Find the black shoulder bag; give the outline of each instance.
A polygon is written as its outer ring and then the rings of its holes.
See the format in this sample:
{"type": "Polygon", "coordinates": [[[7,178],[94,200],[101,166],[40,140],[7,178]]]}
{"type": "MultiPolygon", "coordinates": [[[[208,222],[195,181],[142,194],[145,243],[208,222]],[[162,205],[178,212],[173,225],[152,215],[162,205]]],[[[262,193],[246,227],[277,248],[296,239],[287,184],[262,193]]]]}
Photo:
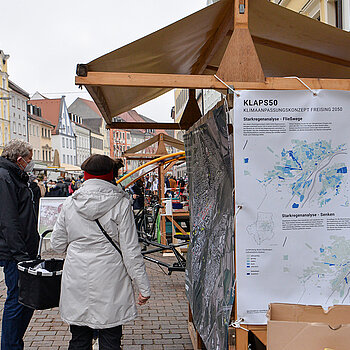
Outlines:
{"type": "Polygon", "coordinates": [[[95,221],[99,227],[102,232],[108,240],[113,246],[120,254],[123,259],[122,251],[120,249],[108,234],[104,229],[100,223],[98,219],[95,220],[95,221]]]}

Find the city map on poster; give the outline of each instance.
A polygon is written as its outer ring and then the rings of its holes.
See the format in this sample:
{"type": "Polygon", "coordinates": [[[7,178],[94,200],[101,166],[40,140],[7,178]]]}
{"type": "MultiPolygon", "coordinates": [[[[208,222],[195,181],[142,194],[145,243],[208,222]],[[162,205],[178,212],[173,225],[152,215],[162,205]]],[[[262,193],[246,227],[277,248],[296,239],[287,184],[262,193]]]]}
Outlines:
{"type": "Polygon", "coordinates": [[[243,318],[245,324],[266,324],[266,313],[270,302],[281,302],[320,305],[326,307],[336,304],[350,304],[350,221],[349,192],[350,140],[349,132],[350,114],[350,93],[343,91],[320,90],[315,97],[309,90],[301,91],[242,91],[239,97],[235,97],[234,123],[235,133],[235,184],[236,206],[242,206],[236,218],[237,306],[238,318],[243,318]]]}
{"type": "MultiPolygon", "coordinates": [[[[40,200],[39,210],[38,227],[38,231],[40,235],[47,230],[52,230],[57,220],[58,216],[61,211],[64,202],[67,197],[41,197],[40,200]]],[[[50,234],[45,237],[50,237],[50,234]]]]}

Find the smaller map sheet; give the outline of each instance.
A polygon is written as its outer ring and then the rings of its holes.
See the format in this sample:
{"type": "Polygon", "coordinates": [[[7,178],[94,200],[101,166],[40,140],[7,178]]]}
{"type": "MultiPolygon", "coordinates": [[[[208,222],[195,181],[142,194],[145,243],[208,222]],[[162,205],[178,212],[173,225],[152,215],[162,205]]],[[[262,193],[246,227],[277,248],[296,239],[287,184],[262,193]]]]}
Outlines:
{"type": "MultiPolygon", "coordinates": [[[[50,229],[52,230],[57,220],[59,213],[61,212],[62,206],[66,198],[66,197],[44,197],[40,199],[39,210],[38,227],[38,231],[40,235],[46,231],[50,229]]],[[[50,233],[46,237],[50,237],[50,233]]]]}
{"type": "Polygon", "coordinates": [[[274,302],[282,302],[321,305],[325,307],[336,304],[350,304],[350,225],[349,190],[350,140],[349,136],[350,110],[350,92],[319,90],[316,96],[306,89],[305,91],[242,91],[239,97],[235,97],[234,120],[236,205],[243,206],[237,215],[236,255],[237,269],[237,315],[247,324],[265,324],[268,304],[274,302]]]}
{"type": "Polygon", "coordinates": [[[227,116],[223,106],[209,113],[209,119],[201,125],[185,135],[186,161],[189,181],[191,230],[191,242],[188,251],[186,277],[186,292],[192,312],[194,324],[204,342],[207,349],[216,349],[223,350],[228,348],[228,326],[233,305],[234,263],[233,206],[233,188],[232,155],[230,149],[233,141],[229,137],[227,127],[227,116]]]}

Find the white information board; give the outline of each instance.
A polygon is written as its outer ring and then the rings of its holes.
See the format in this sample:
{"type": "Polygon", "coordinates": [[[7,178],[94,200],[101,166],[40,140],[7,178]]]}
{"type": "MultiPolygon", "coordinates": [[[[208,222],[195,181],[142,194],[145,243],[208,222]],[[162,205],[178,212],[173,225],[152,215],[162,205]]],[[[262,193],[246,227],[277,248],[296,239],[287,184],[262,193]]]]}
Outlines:
{"type": "MultiPolygon", "coordinates": [[[[38,231],[40,235],[46,231],[50,229],[52,230],[57,220],[59,214],[62,208],[62,206],[67,197],[40,197],[39,211],[38,226],[38,231]]],[[[49,235],[45,237],[50,237],[50,233],[49,235]]]]}
{"type": "Polygon", "coordinates": [[[270,302],[282,302],[321,305],[325,307],[336,304],[350,304],[350,213],[349,202],[350,92],[325,90],[318,90],[316,96],[308,90],[300,91],[241,91],[234,101],[235,171],[235,184],[236,206],[243,206],[236,216],[237,313],[239,318],[243,318],[245,324],[266,324],[266,313],[270,302]]]}

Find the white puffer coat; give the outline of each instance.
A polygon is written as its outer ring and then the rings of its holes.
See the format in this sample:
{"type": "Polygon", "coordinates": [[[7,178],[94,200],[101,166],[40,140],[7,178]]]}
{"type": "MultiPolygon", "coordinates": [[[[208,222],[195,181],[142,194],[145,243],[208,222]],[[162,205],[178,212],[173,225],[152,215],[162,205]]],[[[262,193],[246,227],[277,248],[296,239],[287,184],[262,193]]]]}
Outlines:
{"type": "Polygon", "coordinates": [[[84,182],[81,188],[65,201],[51,236],[51,244],[53,249],[58,252],[67,252],[66,258],[63,270],[60,305],[60,311],[62,319],[69,324],[92,327],[96,329],[109,328],[123,324],[135,318],[137,313],[132,285],[132,279],[141,293],[145,297],[150,296],[150,287],[138,239],[130,203],[128,196],[120,187],[99,179],[91,179],[84,182]],[[123,254],[123,258],[102,233],[94,219],[99,219],[102,226],[120,248],[123,254]]]}

